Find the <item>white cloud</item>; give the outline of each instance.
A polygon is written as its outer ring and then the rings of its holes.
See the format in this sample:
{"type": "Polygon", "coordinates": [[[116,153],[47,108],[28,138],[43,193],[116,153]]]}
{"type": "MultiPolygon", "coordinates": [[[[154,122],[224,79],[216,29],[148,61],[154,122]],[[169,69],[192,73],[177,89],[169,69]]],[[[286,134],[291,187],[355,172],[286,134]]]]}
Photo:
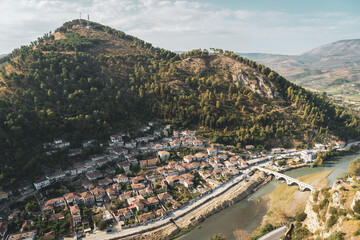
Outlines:
{"type": "Polygon", "coordinates": [[[81,11],[84,19],[90,13],[90,20],[121,30],[150,42],[157,46],[173,50],[189,50],[195,48],[217,47],[243,52],[257,51],[291,53],[298,53],[307,49],[310,42],[324,43],[345,38],[353,34],[351,29],[360,29],[360,19],[343,12],[322,12],[310,15],[293,15],[279,11],[257,11],[253,10],[221,8],[212,4],[187,0],[176,1],[156,0],[80,0],[76,1],[66,0],[21,0],[17,2],[13,0],[1,0],[0,9],[3,9],[0,19],[0,53],[7,52],[16,47],[26,44],[47,32],[52,31],[58,27],[64,22],[78,17],[81,11]]]}

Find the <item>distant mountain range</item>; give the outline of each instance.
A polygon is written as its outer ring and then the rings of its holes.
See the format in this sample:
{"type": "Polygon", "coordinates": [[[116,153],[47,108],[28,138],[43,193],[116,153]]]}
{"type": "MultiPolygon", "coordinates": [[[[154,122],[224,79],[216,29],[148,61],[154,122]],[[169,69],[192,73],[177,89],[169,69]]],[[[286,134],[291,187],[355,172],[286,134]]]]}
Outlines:
{"type": "Polygon", "coordinates": [[[0,54],[0,58],[7,55],[8,54],[0,54]]]}
{"type": "Polygon", "coordinates": [[[272,68],[289,80],[308,88],[319,91],[324,91],[338,99],[351,104],[360,105],[360,39],[353,39],[349,40],[343,40],[324,45],[299,55],[285,55],[258,53],[240,53],[238,54],[268,66],[272,68]]]}

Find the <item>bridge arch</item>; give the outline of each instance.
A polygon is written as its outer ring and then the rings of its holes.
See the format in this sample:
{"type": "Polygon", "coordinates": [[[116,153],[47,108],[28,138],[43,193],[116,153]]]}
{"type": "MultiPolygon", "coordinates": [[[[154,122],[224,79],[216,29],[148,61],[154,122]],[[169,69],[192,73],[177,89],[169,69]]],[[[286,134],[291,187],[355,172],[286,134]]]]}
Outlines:
{"type": "Polygon", "coordinates": [[[260,167],[256,167],[254,168],[276,177],[274,178],[277,180],[285,180],[288,186],[297,185],[298,185],[300,191],[303,191],[310,190],[311,192],[315,190],[316,188],[308,184],[302,182],[298,180],[283,174],[270,170],[260,167]]]}
{"type": "Polygon", "coordinates": [[[298,182],[294,181],[293,181],[290,179],[287,180],[287,184],[288,186],[292,186],[296,185],[300,186],[298,182]]]}
{"type": "Polygon", "coordinates": [[[301,192],[302,191],[306,191],[307,190],[312,192],[313,190],[311,187],[307,186],[299,186],[301,192]]]}

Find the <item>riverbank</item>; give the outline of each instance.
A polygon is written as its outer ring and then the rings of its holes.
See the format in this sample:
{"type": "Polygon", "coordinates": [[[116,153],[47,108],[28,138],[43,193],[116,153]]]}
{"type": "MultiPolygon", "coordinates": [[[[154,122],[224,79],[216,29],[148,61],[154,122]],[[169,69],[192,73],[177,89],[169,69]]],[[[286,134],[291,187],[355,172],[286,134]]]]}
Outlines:
{"type": "MultiPolygon", "coordinates": [[[[209,217],[199,226],[195,228],[185,235],[179,238],[179,240],[205,240],[216,234],[220,234],[230,240],[245,239],[250,235],[245,233],[252,233],[262,224],[264,217],[269,211],[269,198],[263,198],[266,196],[280,185],[284,185],[286,194],[288,188],[294,188],[298,189],[297,186],[290,187],[277,180],[273,180],[252,194],[247,198],[209,217]]],[[[308,167],[301,168],[286,172],[284,174],[297,179],[303,176],[311,175],[329,170],[333,170],[327,178],[328,182],[325,178],[328,173],[327,173],[321,178],[325,179],[324,185],[327,181],[329,187],[337,178],[347,172],[348,170],[349,163],[360,156],[360,152],[357,152],[332,158],[325,162],[323,166],[314,168],[308,167]]],[[[303,182],[311,183],[306,178],[303,182]]],[[[302,193],[298,190],[295,191],[302,193]]],[[[308,194],[308,192],[303,193],[308,194]]]]}
{"type": "MultiPolygon", "coordinates": [[[[262,225],[266,223],[276,224],[289,222],[289,219],[293,217],[299,212],[304,211],[308,197],[310,196],[310,191],[303,192],[299,191],[297,186],[289,186],[285,184],[281,184],[272,191],[262,197],[264,199],[268,201],[268,213],[263,217],[262,225]]],[[[326,178],[335,170],[333,169],[321,172],[315,173],[297,178],[299,180],[319,188],[327,186],[329,180],[326,178]]]]}
{"type": "Polygon", "coordinates": [[[235,185],[224,193],[198,207],[196,210],[189,213],[184,216],[174,219],[174,223],[147,233],[129,238],[134,240],[143,239],[172,239],[180,236],[186,233],[204,221],[208,217],[226,208],[243,199],[255,191],[261,186],[267,183],[271,178],[266,176],[261,172],[257,172],[247,181],[243,181],[235,185]]]}

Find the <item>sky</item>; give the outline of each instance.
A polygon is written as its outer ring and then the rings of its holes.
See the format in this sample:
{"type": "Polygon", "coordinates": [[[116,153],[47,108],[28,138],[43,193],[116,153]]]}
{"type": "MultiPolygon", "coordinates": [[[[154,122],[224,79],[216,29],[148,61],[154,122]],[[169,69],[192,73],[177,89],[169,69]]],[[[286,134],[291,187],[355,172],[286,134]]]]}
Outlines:
{"type": "Polygon", "coordinates": [[[319,46],[339,40],[360,38],[360,0],[225,0],[0,0],[0,54],[5,54],[22,45],[26,45],[47,33],[61,26],[64,22],[79,18],[79,11],[84,19],[89,14],[91,20],[125,32],[151,43],[155,46],[175,51],[187,51],[200,48],[220,48],[244,53],[253,52],[258,52],[284,54],[300,54],[319,46]]]}

